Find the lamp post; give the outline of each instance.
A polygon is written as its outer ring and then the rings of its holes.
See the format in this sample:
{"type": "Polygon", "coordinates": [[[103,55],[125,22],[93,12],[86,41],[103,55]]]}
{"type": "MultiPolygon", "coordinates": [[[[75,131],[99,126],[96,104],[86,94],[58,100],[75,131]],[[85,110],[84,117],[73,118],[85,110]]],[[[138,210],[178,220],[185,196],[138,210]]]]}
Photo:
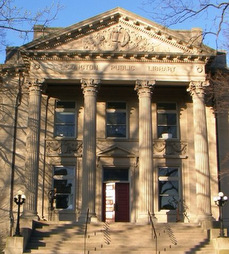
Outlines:
{"type": "Polygon", "coordinates": [[[223,220],[223,207],[227,201],[228,199],[228,197],[224,195],[224,193],[219,191],[218,196],[214,197],[214,201],[217,206],[219,207],[220,215],[219,219],[220,223],[220,235],[218,236],[223,237],[226,235],[224,235],[223,220]]]}
{"type": "Polygon", "coordinates": [[[21,236],[20,231],[20,207],[24,202],[25,204],[26,197],[23,193],[22,195],[22,191],[18,191],[18,194],[14,197],[14,201],[18,206],[17,218],[17,222],[15,234],[14,236],[21,236]]]}

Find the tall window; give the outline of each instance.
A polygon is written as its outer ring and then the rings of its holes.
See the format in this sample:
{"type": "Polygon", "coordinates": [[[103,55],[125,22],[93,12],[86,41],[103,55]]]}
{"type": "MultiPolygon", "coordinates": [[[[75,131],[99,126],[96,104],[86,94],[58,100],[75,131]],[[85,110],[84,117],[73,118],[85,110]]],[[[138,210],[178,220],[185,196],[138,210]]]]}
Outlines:
{"type": "Polygon", "coordinates": [[[56,101],[55,114],[55,118],[54,135],[58,137],[75,137],[75,112],[75,102],[69,101],[56,101]]]}
{"type": "Polygon", "coordinates": [[[158,173],[159,199],[159,210],[175,210],[178,206],[180,198],[179,183],[179,169],[176,167],[161,167],[158,169],[158,173]]]}
{"type": "Polygon", "coordinates": [[[75,171],[75,167],[71,166],[64,167],[62,166],[57,166],[59,167],[54,167],[53,178],[53,187],[55,195],[55,200],[54,198],[55,204],[55,208],[58,209],[73,209],[73,204],[74,190],[75,188],[74,183],[75,183],[74,179],[75,171]]]}
{"type": "Polygon", "coordinates": [[[157,134],[158,138],[177,138],[178,136],[178,127],[177,112],[177,108],[176,103],[158,103],[157,106],[157,134]]]}
{"type": "Polygon", "coordinates": [[[122,138],[126,137],[127,127],[127,123],[126,125],[127,120],[126,119],[127,115],[126,110],[126,103],[124,102],[107,102],[106,115],[106,136],[109,137],[120,137],[118,138],[124,137],[122,138]]]}

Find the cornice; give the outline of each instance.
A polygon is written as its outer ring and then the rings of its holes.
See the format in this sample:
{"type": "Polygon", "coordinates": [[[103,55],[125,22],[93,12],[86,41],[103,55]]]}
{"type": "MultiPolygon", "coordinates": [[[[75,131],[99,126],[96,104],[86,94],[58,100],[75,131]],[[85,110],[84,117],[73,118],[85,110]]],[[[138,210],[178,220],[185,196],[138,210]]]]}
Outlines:
{"type": "MultiPolygon", "coordinates": [[[[144,33],[151,38],[159,39],[160,41],[176,47],[180,49],[186,53],[195,54],[200,53],[206,52],[204,53],[214,54],[214,50],[211,49],[199,44],[188,41],[185,41],[184,37],[180,36],[179,31],[174,31],[165,27],[143,18],[136,15],[121,8],[116,8],[116,9],[109,11],[73,25],[66,28],[61,29],[53,34],[40,38],[29,43],[21,47],[21,50],[48,50],[61,45],[83,37],[92,33],[98,32],[103,29],[119,23],[131,28],[138,32],[144,33]]],[[[190,38],[186,39],[190,41],[190,38]]]]}
{"type": "Polygon", "coordinates": [[[72,26],[63,29],[51,36],[49,35],[42,38],[40,38],[30,43],[23,46],[22,49],[29,49],[33,48],[38,50],[41,49],[49,49],[71,41],[74,40],[78,39],[84,36],[102,29],[103,28],[116,24],[119,20],[120,15],[121,14],[117,13],[99,20],[89,19],[88,22],[80,22],[72,26]]]}
{"type": "Polygon", "coordinates": [[[28,72],[28,68],[26,67],[29,67],[24,64],[3,64],[1,65],[0,66],[0,76],[16,76],[22,73],[26,73],[28,72]]]}
{"type": "MultiPolygon", "coordinates": [[[[123,19],[120,19],[120,23],[125,24],[125,25],[130,27],[133,29],[137,30],[138,32],[142,32],[148,35],[152,38],[158,39],[161,41],[174,46],[185,51],[185,52],[189,53],[193,52],[193,50],[194,46],[191,44],[185,45],[185,42],[182,40],[172,35],[165,31],[165,29],[161,30],[160,28],[151,26],[144,23],[140,21],[134,21],[133,19],[131,23],[128,17],[123,17],[123,19]]],[[[201,52],[200,48],[198,51],[201,52]]]]}
{"type": "Polygon", "coordinates": [[[191,63],[195,62],[208,63],[215,56],[203,54],[193,54],[187,53],[188,54],[178,53],[150,52],[152,53],[144,52],[115,52],[111,51],[111,52],[106,51],[106,52],[82,51],[74,51],[68,50],[62,51],[56,50],[58,51],[44,51],[29,50],[21,52],[24,61],[28,63],[33,60],[37,60],[42,61],[42,60],[55,61],[112,61],[116,61],[145,62],[149,61],[152,62],[158,62],[181,63],[191,63]]]}

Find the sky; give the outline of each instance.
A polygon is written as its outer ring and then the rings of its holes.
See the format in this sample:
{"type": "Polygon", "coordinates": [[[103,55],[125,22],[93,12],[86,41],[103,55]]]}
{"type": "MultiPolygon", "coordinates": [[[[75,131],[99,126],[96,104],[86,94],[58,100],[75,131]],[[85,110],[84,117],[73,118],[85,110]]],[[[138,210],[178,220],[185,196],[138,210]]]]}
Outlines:
{"type": "MultiPolygon", "coordinates": [[[[61,7],[55,20],[53,20],[49,26],[54,27],[66,27],[94,16],[102,13],[109,10],[117,7],[121,7],[125,9],[150,20],[155,21],[152,14],[151,10],[152,6],[147,5],[143,5],[143,0],[59,0],[61,7]]],[[[43,9],[47,6],[50,6],[54,2],[58,2],[51,0],[13,0],[15,6],[35,12],[43,9]]],[[[24,44],[32,40],[32,34],[29,35],[28,38],[20,38],[20,35],[18,33],[8,32],[6,35],[6,40],[7,46],[19,46],[24,44]]],[[[173,26],[172,29],[190,29],[193,27],[202,27],[206,23],[204,20],[192,20],[184,23],[173,26]]],[[[205,40],[205,44],[213,48],[216,48],[215,38],[209,38],[205,40]]],[[[5,59],[5,52],[3,49],[0,53],[0,63],[3,63],[5,59]]]]}

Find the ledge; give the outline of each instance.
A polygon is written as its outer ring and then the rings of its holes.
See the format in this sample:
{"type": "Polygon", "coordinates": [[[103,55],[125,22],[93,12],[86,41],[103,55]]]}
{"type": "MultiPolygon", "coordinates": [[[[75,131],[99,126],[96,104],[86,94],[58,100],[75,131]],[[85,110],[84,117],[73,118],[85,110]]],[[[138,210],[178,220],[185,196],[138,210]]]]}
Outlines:
{"type": "Polygon", "coordinates": [[[229,237],[220,237],[213,239],[213,243],[215,248],[216,254],[228,254],[229,252],[229,237]]]}

